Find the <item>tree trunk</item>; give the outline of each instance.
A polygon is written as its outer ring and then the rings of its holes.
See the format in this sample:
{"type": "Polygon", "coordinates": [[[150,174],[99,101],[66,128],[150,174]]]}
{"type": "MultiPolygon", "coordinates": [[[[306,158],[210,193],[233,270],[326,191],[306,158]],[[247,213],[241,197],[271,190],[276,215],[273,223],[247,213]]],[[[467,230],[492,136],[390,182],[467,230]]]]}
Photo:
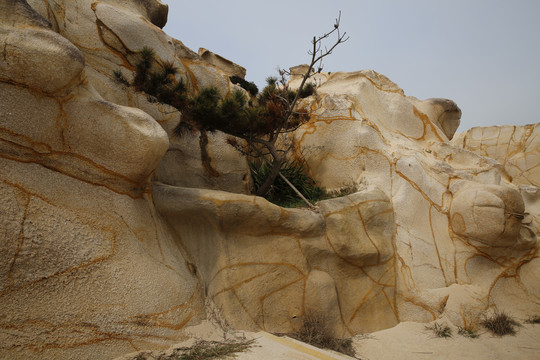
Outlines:
{"type": "Polygon", "coordinates": [[[284,175],[280,172],[279,171],[279,175],[289,186],[310,208],[316,210],[317,208],[300,192],[284,175]]]}
{"type": "Polygon", "coordinates": [[[279,158],[274,158],[271,171],[269,175],[261,186],[257,189],[256,194],[258,196],[265,196],[269,191],[275,180],[279,174],[281,169],[282,159],[281,157],[277,157],[279,158]]]}

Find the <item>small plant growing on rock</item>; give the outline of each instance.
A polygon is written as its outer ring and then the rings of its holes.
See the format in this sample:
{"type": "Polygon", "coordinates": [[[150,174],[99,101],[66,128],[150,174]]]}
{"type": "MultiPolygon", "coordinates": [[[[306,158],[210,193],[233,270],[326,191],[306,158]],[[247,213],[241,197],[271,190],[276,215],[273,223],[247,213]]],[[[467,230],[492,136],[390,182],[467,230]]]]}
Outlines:
{"type": "Polygon", "coordinates": [[[445,323],[439,323],[435,322],[435,323],[426,326],[425,328],[432,331],[438,337],[444,338],[448,338],[452,337],[452,329],[445,323]]]}
{"type": "Polygon", "coordinates": [[[187,88],[183,80],[177,80],[175,76],[177,73],[178,69],[173,62],[164,62],[160,65],[155,59],[155,54],[153,50],[145,46],[138,54],[139,59],[135,65],[135,71],[132,84],[128,82],[123,75],[120,69],[113,71],[115,80],[127,86],[133,86],[136,90],[147,94],[150,102],[158,102],[170,105],[178,109],[184,108],[188,101],[187,88]]]}
{"type": "Polygon", "coordinates": [[[230,77],[230,81],[234,84],[238,85],[247,91],[253,96],[255,96],[258,94],[259,90],[255,83],[253,82],[249,82],[244,79],[240,77],[235,75],[230,77]]]}
{"type": "Polygon", "coordinates": [[[113,71],[113,74],[116,80],[117,81],[127,86],[130,86],[130,84],[124,76],[121,70],[119,69],[113,71]]]}
{"type": "MultiPolygon", "coordinates": [[[[323,59],[331,54],[337,46],[347,41],[348,37],[340,29],[341,12],[330,31],[312,38],[309,54],[311,59],[296,91],[289,88],[290,71],[279,69],[280,78],[268,78],[267,85],[257,97],[258,90],[255,84],[236,76],[230,78],[231,82],[236,83],[252,95],[250,99],[246,99],[243,91],[234,91],[223,99],[215,88],[201,89],[197,96],[187,96],[186,88],[182,81],[177,81],[175,77],[177,70],[172,63],[159,64],[152,49],[145,47],[139,53],[139,60],[135,65],[133,88],[149,95],[149,99],[171,105],[182,112],[182,120],[174,131],[177,136],[181,136],[191,130],[200,130],[201,155],[205,169],[212,176],[219,176],[218,172],[212,168],[206,149],[208,142],[207,132],[220,131],[231,136],[229,144],[250,158],[264,161],[270,168],[266,177],[254,191],[257,196],[268,196],[278,178],[283,179],[290,187],[295,187],[284,175],[287,165],[287,154],[293,147],[286,134],[297,129],[311,118],[309,106],[300,104],[302,99],[315,93],[315,86],[307,81],[315,72],[315,68],[319,73],[323,67],[323,59]],[[325,45],[333,35],[336,40],[325,45]]],[[[317,209],[297,188],[293,190],[312,208],[317,209]]],[[[118,81],[125,83],[116,75],[118,81]]]]}
{"type": "MultiPolygon", "coordinates": [[[[259,196],[265,196],[270,191],[276,179],[285,175],[281,172],[283,163],[287,158],[287,153],[293,146],[282,145],[283,135],[296,129],[309,120],[310,116],[309,110],[299,105],[301,99],[314,91],[313,86],[307,81],[314,73],[315,68],[322,70],[322,60],[332,53],[337,46],[348,40],[346,33],[341,33],[340,26],[341,13],[331,30],[318,37],[314,36],[311,42],[311,49],[308,53],[311,59],[296,92],[289,88],[288,79],[291,74],[285,70],[279,70],[280,79],[274,78],[267,79],[267,85],[256,99],[257,104],[253,107],[246,106],[245,102],[235,101],[229,101],[231,106],[225,106],[226,98],[217,105],[223,109],[235,109],[234,113],[230,110],[225,117],[228,121],[208,122],[209,117],[193,115],[194,124],[205,127],[210,131],[218,130],[240,139],[244,140],[245,144],[236,148],[252,158],[264,159],[272,169],[268,172],[268,176],[254,192],[259,196]],[[327,46],[323,45],[334,35],[336,40],[327,46]]],[[[249,87],[246,83],[241,83],[236,77],[241,86],[249,87]]],[[[313,206],[309,201],[305,200],[308,205],[313,206]]]]}
{"type": "Polygon", "coordinates": [[[303,88],[298,91],[299,98],[306,98],[315,94],[316,93],[316,89],[314,84],[312,83],[306,83],[303,88]]]}
{"type": "MultiPolygon", "coordinates": [[[[311,202],[316,202],[322,197],[323,191],[307,173],[304,163],[299,160],[285,160],[282,165],[281,172],[294,186],[298,190],[311,202]]],[[[274,183],[271,189],[266,196],[266,199],[280,206],[287,207],[301,206],[303,202],[291,187],[287,184],[283,178],[278,177],[274,183]]],[[[250,163],[250,168],[253,181],[256,188],[260,186],[268,176],[272,168],[267,162],[261,161],[250,163]]]]}
{"type": "Polygon", "coordinates": [[[321,315],[305,315],[302,326],[298,331],[287,335],[298,340],[320,348],[333,350],[353,357],[355,356],[355,351],[352,344],[352,339],[339,339],[332,336],[331,331],[328,327],[328,323],[325,317],[321,315]]]}
{"type": "Polygon", "coordinates": [[[175,353],[168,358],[164,358],[161,360],[195,360],[218,359],[223,359],[227,357],[235,356],[236,353],[245,351],[253,346],[254,340],[247,340],[249,341],[237,342],[219,342],[201,341],[188,348],[181,348],[176,350],[175,353]]]}
{"type": "Polygon", "coordinates": [[[521,325],[510,316],[504,312],[500,312],[497,310],[491,315],[484,317],[480,324],[487,329],[493,334],[498,336],[511,335],[515,335],[516,331],[515,327],[521,325]]]}
{"type": "Polygon", "coordinates": [[[458,327],[458,334],[464,337],[471,338],[478,338],[479,336],[475,330],[471,328],[458,327]]]}

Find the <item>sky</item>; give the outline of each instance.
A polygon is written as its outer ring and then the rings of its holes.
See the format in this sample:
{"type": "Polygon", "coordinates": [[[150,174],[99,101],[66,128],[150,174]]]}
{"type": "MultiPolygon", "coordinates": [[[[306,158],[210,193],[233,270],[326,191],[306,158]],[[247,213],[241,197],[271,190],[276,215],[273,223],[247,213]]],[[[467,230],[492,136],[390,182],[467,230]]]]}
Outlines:
{"type": "Polygon", "coordinates": [[[463,112],[458,132],[477,126],[508,125],[522,125],[540,122],[538,107],[540,103],[540,0],[286,0],[259,1],[255,0],[199,0],[195,1],[161,0],[169,6],[168,23],[163,30],[196,52],[201,46],[247,68],[246,80],[255,82],[261,89],[264,85],[266,77],[277,74],[277,67],[285,68],[309,62],[310,42],[314,35],[319,35],[331,30],[336,18],[341,10],[341,29],[350,36],[348,41],[339,45],[324,62],[324,71],[352,71],[371,69],[383,74],[401,87],[407,95],[421,99],[434,98],[454,99],[463,112]]]}

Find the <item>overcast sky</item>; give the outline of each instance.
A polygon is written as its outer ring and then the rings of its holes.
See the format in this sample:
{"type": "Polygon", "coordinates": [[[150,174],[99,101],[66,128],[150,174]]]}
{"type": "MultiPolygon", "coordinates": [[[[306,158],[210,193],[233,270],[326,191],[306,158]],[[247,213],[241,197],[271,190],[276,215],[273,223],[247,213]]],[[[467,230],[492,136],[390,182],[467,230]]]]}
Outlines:
{"type": "Polygon", "coordinates": [[[195,1],[161,0],[169,5],[169,19],[164,31],[195,51],[204,47],[239,64],[247,69],[246,79],[255,82],[261,89],[267,76],[276,74],[276,67],[287,68],[310,61],[307,54],[312,37],[330,30],[340,10],[342,14],[341,27],[351,38],[339,47],[325,61],[324,71],[354,71],[364,69],[372,69],[385,75],[404,89],[406,94],[422,99],[440,97],[454,100],[464,112],[458,132],[476,126],[505,125],[509,124],[522,125],[540,122],[538,106],[540,102],[540,0],[333,0],[329,1],[309,0],[237,0],[219,1],[199,0],[195,1]]]}

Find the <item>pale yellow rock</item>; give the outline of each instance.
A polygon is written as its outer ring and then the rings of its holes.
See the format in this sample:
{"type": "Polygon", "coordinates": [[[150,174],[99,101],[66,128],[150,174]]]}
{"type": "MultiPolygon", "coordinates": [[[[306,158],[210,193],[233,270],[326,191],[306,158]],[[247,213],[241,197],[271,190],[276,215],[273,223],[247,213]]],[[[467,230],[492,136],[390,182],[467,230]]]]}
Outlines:
{"type": "Polygon", "coordinates": [[[427,114],[431,121],[441,129],[447,137],[448,139],[452,139],[459,126],[462,113],[456,103],[451,100],[436,98],[432,98],[425,101],[418,101],[417,105],[421,111],[427,114]]]}
{"type": "Polygon", "coordinates": [[[199,48],[198,54],[202,59],[215,66],[222,70],[231,76],[236,76],[244,78],[246,74],[246,69],[219,55],[214,53],[207,49],[199,48]]]}
{"type": "MultiPolygon", "coordinates": [[[[316,74],[317,95],[302,104],[315,108],[311,120],[297,131],[292,138],[296,151],[295,156],[306,161],[311,174],[318,183],[330,189],[366,185],[375,186],[391,200],[396,228],[391,241],[397,259],[395,263],[396,279],[393,288],[396,292],[397,316],[398,320],[431,321],[444,314],[477,314],[494,305],[525,315],[539,310],[540,302],[524,294],[536,291],[531,281],[521,288],[522,277],[535,278],[538,226],[537,193],[533,183],[523,178],[515,183],[506,162],[496,162],[488,152],[479,154],[454,146],[447,141],[453,136],[460,114],[459,108],[450,100],[430,99],[424,101],[404,96],[403,91],[385,77],[372,71],[352,73],[316,74]],[[517,301],[518,296],[527,300],[517,301]]],[[[516,152],[534,142],[534,126],[522,130],[516,129],[516,146],[511,142],[510,152],[517,157],[529,159],[528,167],[533,171],[539,163],[533,146],[523,154],[516,152]]],[[[358,257],[370,253],[368,249],[356,249],[358,257]]],[[[361,237],[361,230],[343,237],[353,240],[355,235],[361,237]]],[[[459,324],[465,318],[453,315],[452,320],[459,324]]],[[[293,79],[293,86],[300,85],[297,74],[293,79]]],[[[506,150],[490,142],[503,154],[506,150]]],[[[304,72],[306,68],[296,67],[297,72],[304,72]]],[[[458,135],[455,143],[462,141],[458,135]]]]}
{"type": "Polygon", "coordinates": [[[170,138],[170,150],[155,174],[158,180],[172,184],[224,190],[240,193],[249,193],[248,165],[245,158],[231,146],[223,146],[228,136],[219,133],[208,137],[208,142],[195,141],[191,138],[173,135],[173,130],[181,120],[181,111],[170,106],[158,103],[146,95],[115,81],[113,71],[121,71],[126,80],[131,81],[137,63],[140,59],[138,54],[145,47],[153,50],[157,64],[172,63],[177,69],[176,78],[185,82],[190,92],[195,93],[207,87],[216,87],[223,96],[238,87],[230,83],[229,76],[234,75],[245,76],[245,69],[207,50],[200,56],[185,47],[181,42],[170,37],[152,23],[162,27],[167,11],[167,6],[156,0],[134,1],[121,0],[105,1],[77,0],[60,4],[51,1],[29,0],[30,4],[53,24],[53,28],[80,49],[86,61],[86,79],[105,100],[121,105],[139,108],[154,118],[167,132],[170,138]],[[184,171],[184,164],[194,171],[184,171]]]}
{"type": "Polygon", "coordinates": [[[239,154],[237,150],[228,144],[229,136],[218,131],[214,132],[205,132],[195,131],[181,137],[171,136],[169,149],[156,170],[156,176],[159,181],[175,186],[212,189],[247,194],[251,192],[251,178],[249,172],[249,167],[247,159],[239,154]]]}
{"type": "Polygon", "coordinates": [[[104,359],[143,348],[163,348],[184,338],[183,327],[200,321],[204,316],[199,282],[188,266],[187,255],[175,242],[166,224],[154,208],[149,195],[149,177],[168,148],[168,136],[152,117],[138,109],[122,106],[103,100],[86,80],[83,54],[63,37],[47,28],[47,23],[23,1],[1,0],[0,15],[15,14],[15,22],[0,22],[0,47],[10,50],[0,60],[0,196],[0,317],[0,359],[104,359]]]}
{"type": "Polygon", "coordinates": [[[305,313],[312,317],[307,319],[309,321],[319,322],[327,327],[334,334],[345,334],[343,325],[340,320],[340,309],[336,306],[339,300],[334,279],[326,272],[314,269],[309,273],[306,281],[305,292],[305,313]]]}
{"type": "MultiPolygon", "coordinates": [[[[338,338],[388,328],[409,320],[425,322],[443,318],[459,327],[474,323],[489,308],[508,310],[521,317],[540,312],[538,237],[540,229],[540,192],[538,186],[538,126],[489,128],[453,137],[461,112],[452,100],[410,98],[391,80],[371,70],[348,73],[317,73],[311,80],[317,87],[317,94],[300,104],[313,108],[311,120],[282,141],[294,141],[291,156],[305,160],[313,179],[329,190],[356,189],[354,194],[319,202],[316,209],[284,209],[251,195],[247,161],[228,144],[226,135],[193,133],[176,138],[172,132],[181,119],[180,111],[114,81],[113,70],[119,70],[131,80],[138,53],[146,46],[154,48],[158,68],[167,60],[179,68],[178,79],[183,79],[193,93],[213,85],[224,95],[234,89],[228,78],[236,67],[228,63],[225,72],[160,31],[166,7],[158,1],[28,1],[50,24],[21,0],[0,0],[0,48],[7,50],[0,60],[0,265],[0,357],[12,359],[103,359],[145,349],[163,349],[182,340],[212,311],[204,303],[214,302],[227,323],[238,329],[292,332],[315,312],[324,312],[331,332],[338,338]]],[[[303,66],[294,68],[291,86],[298,86],[303,66]]]]}
{"type": "Polygon", "coordinates": [[[524,204],[520,193],[516,189],[495,185],[485,185],[467,184],[464,190],[458,191],[453,199],[450,213],[452,228],[455,233],[474,242],[480,242],[492,247],[512,247],[518,243],[524,215],[524,204]]]}
{"type": "Polygon", "coordinates": [[[512,178],[512,183],[519,185],[532,185],[540,187],[540,170],[538,165],[540,157],[540,123],[523,126],[507,126],[477,127],[460,134],[452,141],[458,146],[484,156],[489,157],[494,159],[504,166],[505,169],[512,178]]]}
{"type": "Polygon", "coordinates": [[[346,197],[322,202],[320,214],[307,209],[283,209],[254,196],[239,195],[209,190],[197,190],[156,184],[153,188],[153,197],[157,207],[180,236],[184,245],[193,256],[208,296],[221,308],[228,322],[235,328],[260,329],[275,332],[289,332],[299,328],[303,317],[311,315],[306,309],[328,309],[332,298],[339,299],[331,313],[337,315],[328,320],[337,336],[347,336],[353,333],[392,326],[397,323],[395,308],[395,280],[393,248],[391,243],[393,228],[392,208],[384,194],[374,188],[346,197]],[[323,292],[334,282],[336,294],[308,298],[308,293],[323,292]],[[347,244],[345,234],[351,234],[362,231],[347,244]]]}

